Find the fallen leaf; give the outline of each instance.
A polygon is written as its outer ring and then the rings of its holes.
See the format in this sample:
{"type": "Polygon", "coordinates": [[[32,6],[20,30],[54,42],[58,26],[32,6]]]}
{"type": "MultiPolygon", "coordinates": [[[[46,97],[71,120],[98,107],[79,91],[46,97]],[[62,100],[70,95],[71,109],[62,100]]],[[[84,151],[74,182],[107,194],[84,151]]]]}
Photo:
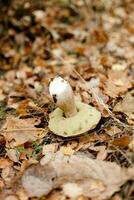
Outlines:
{"type": "Polygon", "coordinates": [[[94,30],[93,34],[91,35],[95,36],[92,38],[96,41],[94,42],[103,43],[107,43],[109,38],[108,39],[108,35],[104,30],[98,29],[100,30],[94,30]]]}
{"type": "Polygon", "coordinates": [[[106,147],[104,146],[99,146],[98,151],[99,151],[97,155],[97,159],[100,160],[105,160],[106,158],[108,153],[106,147]]]}
{"type": "Polygon", "coordinates": [[[127,93],[122,101],[118,102],[115,106],[113,110],[113,111],[118,112],[122,112],[126,114],[129,118],[134,120],[134,90],[132,91],[127,93]]]}
{"type": "Polygon", "coordinates": [[[2,190],[4,186],[4,180],[3,182],[2,178],[0,178],[0,190],[2,190]]]}
{"type": "Polygon", "coordinates": [[[12,164],[10,160],[5,158],[0,158],[0,169],[1,169],[11,166],[12,164]]]}
{"type": "Polygon", "coordinates": [[[7,155],[11,161],[12,160],[14,162],[19,162],[19,155],[15,149],[8,149],[6,150],[7,154],[7,155]]]}
{"type": "Polygon", "coordinates": [[[6,123],[5,123],[1,132],[3,133],[0,133],[4,136],[8,147],[8,145],[12,147],[20,145],[25,143],[29,141],[34,141],[43,137],[48,132],[44,129],[45,130],[37,128],[35,126],[37,123],[35,118],[24,119],[20,119],[16,117],[9,117],[6,119],[6,123]]]}
{"type": "Polygon", "coordinates": [[[108,72],[108,80],[106,81],[105,88],[104,88],[107,95],[108,95],[113,98],[115,98],[119,95],[127,91],[129,87],[130,89],[132,85],[131,83],[132,79],[131,76],[128,76],[126,71],[112,71],[112,70],[108,72]]]}
{"type": "Polygon", "coordinates": [[[106,126],[105,131],[109,136],[112,136],[120,133],[121,132],[121,128],[120,130],[116,125],[111,126],[113,125],[109,126],[111,127],[107,127],[106,126]]]}
{"type": "Polygon", "coordinates": [[[61,145],[60,150],[64,155],[69,155],[69,156],[73,154],[74,152],[74,150],[70,147],[72,146],[62,146],[61,145]]]}
{"type": "Polygon", "coordinates": [[[47,195],[51,191],[56,188],[63,188],[63,192],[65,192],[67,197],[77,197],[80,195],[98,200],[108,199],[110,196],[120,189],[120,186],[124,184],[126,180],[134,179],[134,168],[123,169],[115,163],[98,160],[90,159],[88,155],[78,153],[78,154],[70,156],[65,156],[60,152],[54,153],[56,154],[51,154],[49,161],[42,166],[40,164],[29,167],[24,173],[22,179],[22,184],[24,188],[27,192],[29,197],[35,196],[40,197],[43,195],[47,195]],[[73,183],[75,187],[75,192],[74,190],[73,183]]]}
{"type": "Polygon", "coordinates": [[[18,198],[19,196],[19,200],[28,200],[28,197],[25,191],[23,190],[25,189],[17,189],[17,193],[16,191],[18,198]]]}
{"type": "Polygon", "coordinates": [[[23,116],[27,115],[27,109],[29,101],[30,100],[25,100],[21,101],[21,102],[18,107],[17,111],[21,116],[25,115],[23,116]]]}
{"type": "Polygon", "coordinates": [[[130,143],[131,141],[131,137],[129,136],[122,136],[122,137],[114,139],[114,140],[110,142],[111,144],[119,147],[123,148],[127,147],[130,143]]]}
{"type": "Polygon", "coordinates": [[[51,143],[53,144],[48,144],[43,146],[42,154],[44,155],[48,153],[48,152],[52,152],[52,153],[56,152],[57,148],[58,148],[58,144],[56,143],[51,143]]]}
{"type": "Polygon", "coordinates": [[[14,178],[15,176],[15,170],[11,167],[4,167],[6,168],[2,169],[1,176],[4,180],[6,183],[7,184],[9,184],[10,186],[10,184],[14,178]]]}

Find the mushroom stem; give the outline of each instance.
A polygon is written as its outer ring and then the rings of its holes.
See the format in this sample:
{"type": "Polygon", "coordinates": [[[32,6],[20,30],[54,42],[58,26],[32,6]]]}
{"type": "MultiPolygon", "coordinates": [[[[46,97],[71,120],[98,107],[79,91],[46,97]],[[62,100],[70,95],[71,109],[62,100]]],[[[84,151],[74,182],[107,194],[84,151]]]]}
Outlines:
{"type": "Polygon", "coordinates": [[[68,117],[74,116],[77,112],[77,111],[75,103],[73,91],[70,85],[67,81],[60,77],[56,77],[50,84],[49,86],[49,90],[50,94],[53,98],[57,106],[62,110],[63,110],[65,116],[68,117]]]}

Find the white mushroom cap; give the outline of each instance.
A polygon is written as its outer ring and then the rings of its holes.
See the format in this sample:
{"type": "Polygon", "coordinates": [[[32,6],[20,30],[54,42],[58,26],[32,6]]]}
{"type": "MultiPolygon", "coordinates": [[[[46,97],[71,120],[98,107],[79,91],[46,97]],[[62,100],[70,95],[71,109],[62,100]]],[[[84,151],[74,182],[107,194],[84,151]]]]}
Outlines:
{"type": "Polygon", "coordinates": [[[64,93],[70,89],[70,86],[68,82],[59,76],[60,77],[56,77],[53,81],[50,82],[49,89],[50,95],[57,95],[58,96],[64,93]]]}
{"type": "Polygon", "coordinates": [[[69,117],[75,115],[77,111],[76,108],[74,100],[74,97],[72,89],[70,85],[67,81],[60,77],[56,77],[50,84],[49,87],[49,91],[51,96],[53,96],[56,100],[56,105],[63,110],[64,113],[66,117],[69,117]]]}

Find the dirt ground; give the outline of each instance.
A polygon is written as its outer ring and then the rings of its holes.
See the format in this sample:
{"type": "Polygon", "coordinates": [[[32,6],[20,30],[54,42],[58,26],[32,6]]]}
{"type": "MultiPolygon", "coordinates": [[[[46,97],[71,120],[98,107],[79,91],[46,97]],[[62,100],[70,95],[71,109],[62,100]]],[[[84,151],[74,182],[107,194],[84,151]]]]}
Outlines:
{"type": "MultiPolygon", "coordinates": [[[[60,151],[65,156],[69,157],[80,153],[84,153],[94,160],[101,163],[113,163],[119,166],[120,171],[133,169],[133,176],[120,181],[120,185],[118,189],[116,188],[111,195],[107,195],[102,199],[113,200],[134,200],[134,121],[134,84],[133,80],[134,74],[134,0],[128,0],[54,0],[22,1],[12,0],[0,0],[0,200],[63,200],[67,199],[90,200],[100,200],[99,195],[94,197],[86,196],[82,193],[78,198],[74,198],[65,194],[61,187],[56,188],[52,188],[50,193],[41,197],[29,197],[28,192],[22,187],[21,178],[29,166],[39,164],[43,158],[47,156],[50,152],[55,154],[60,151]],[[101,112],[101,119],[97,126],[93,130],[78,136],[69,138],[59,137],[48,129],[49,115],[56,107],[49,93],[48,87],[51,80],[57,76],[61,76],[70,83],[73,89],[76,99],[83,102],[91,105],[101,112]]],[[[98,191],[100,187],[97,182],[93,187],[98,191]]],[[[106,192],[108,187],[105,182],[106,176],[103,182],[106,192]]],[[[115,172],[113,167],[113,179],[116,179],[115,172]]],[[[97,180],[101,181],[99,174],[97,180]]],[[[115,186],[112,179],[113,188],[115,186]]]]}

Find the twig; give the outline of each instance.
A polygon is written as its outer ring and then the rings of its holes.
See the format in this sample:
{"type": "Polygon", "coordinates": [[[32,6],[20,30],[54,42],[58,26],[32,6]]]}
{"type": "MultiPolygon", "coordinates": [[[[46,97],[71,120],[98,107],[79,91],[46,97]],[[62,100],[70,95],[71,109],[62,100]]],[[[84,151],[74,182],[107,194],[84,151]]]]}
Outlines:
{"type": "Polygon", "coordinates": [[[112,147],[114,147],[116,151],[120,152],[127,161],[132,167],[134,167],[134,163],[130,160],[124,152],[120,149],[119,148],[112,145],[112,147]]]}

